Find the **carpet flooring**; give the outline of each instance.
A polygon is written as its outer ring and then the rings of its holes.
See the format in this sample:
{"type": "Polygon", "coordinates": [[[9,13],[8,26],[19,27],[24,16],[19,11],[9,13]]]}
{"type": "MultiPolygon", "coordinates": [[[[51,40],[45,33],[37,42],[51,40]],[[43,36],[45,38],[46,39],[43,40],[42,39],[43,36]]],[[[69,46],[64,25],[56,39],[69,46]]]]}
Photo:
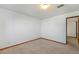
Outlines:
{"type": "Polygon", "coordinates": [[[74,47],[79,48],[79,46],[77,38],[73,37],[67,37],[67,42],[68,44],[73,46],[74,47]]]}
{"type": "Polygon", "coordinates": [[[77,48],[72,47],[74,46],[61,44],[55,42],[43,39],[39,39],[31,42],[26,43],[16,46],[6,49],[2,50],[0,50],[0,54],[78,54],[79,53],[79,49],[77,48]]]}

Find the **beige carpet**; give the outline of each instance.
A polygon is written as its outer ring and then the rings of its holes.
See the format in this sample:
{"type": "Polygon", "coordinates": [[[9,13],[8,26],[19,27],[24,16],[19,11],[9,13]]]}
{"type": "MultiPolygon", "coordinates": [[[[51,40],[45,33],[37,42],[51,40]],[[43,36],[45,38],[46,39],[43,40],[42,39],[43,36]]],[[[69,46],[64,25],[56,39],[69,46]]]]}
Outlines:
{"type": "Polygon", "coordinates": [[[50,54],[61,53],[59,54],[63,53],[67,53],[65,54],[70,53],[79,53],[79,49],[72,47],[72,46],[60,44],[52,41],[49,41],[44,39],[40,39],[38,40],[37,40],[23,44],[13,47],[0,51],[1,54],[50,54]]]}
{"type": "Polygon", "coordinates": [[[79,48],[79,46],[77,38],[73,37],[67,37],[67,42],[68,44],[74,46],[72,47],[76,47],[79,48]]]}

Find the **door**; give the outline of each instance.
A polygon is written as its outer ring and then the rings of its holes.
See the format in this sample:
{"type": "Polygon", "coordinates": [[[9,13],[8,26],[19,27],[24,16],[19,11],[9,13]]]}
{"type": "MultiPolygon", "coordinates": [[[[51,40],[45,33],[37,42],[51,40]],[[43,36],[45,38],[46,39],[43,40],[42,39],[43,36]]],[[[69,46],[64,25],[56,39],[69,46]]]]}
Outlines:
{"type": "Polygon", "coordinates": [[[66,21],[66,40],[67,44],[77,47],[79,47],[79,17],[70,17],[72,18],[67,18],[66,21]],[[75,29],[75,31],[71,31],[74,30],[75,29]],[[73,33],[74,35],[72,35],[73,33]],[[75,24],[75,25],[74,26],[74,24],[75,24]],[[69,27],[69,25],[70,25],[70,26],[69,27]],[[75,33],[76,34],[74,34],[74,33],[75,33]]]}
{"type": "Polygon", "coordinates": [[[78,45],[79,43],[79,19],[78,17],[77,29],[77,33],[78,45]]]}

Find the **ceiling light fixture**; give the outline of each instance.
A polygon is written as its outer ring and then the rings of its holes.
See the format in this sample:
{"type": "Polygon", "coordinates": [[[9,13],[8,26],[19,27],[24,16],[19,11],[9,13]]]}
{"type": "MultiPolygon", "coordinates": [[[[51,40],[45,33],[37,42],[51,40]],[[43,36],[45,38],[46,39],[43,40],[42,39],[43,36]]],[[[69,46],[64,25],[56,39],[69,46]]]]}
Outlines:
{"type": "Polygon", "coordinates": [[[51,6],[47,4],[41,4],[41,6],[40,4],[41,8],[45,10],[49,8],[47,7],[51,6]]]}

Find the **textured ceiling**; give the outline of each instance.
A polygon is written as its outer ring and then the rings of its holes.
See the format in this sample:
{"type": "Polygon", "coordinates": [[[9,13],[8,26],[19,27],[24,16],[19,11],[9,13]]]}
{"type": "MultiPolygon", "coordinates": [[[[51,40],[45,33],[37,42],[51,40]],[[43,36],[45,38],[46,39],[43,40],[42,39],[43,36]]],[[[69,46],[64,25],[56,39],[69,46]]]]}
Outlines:
{"type": "Polygon", "coordinates": [[[57,8],[58,4],[51,4],[49,8],[46,10],[41,9],[40,5],[38,4],[1,4],[0,7],[3,8],[11,10],[17,12],[28,15],[29,16],[34,17],[40,19],[44,19],[55,16],[60,15],[62,14],[71,12],[79,10],[79,4],[64,4],[64,6],[60,8],[57,8]]]}

